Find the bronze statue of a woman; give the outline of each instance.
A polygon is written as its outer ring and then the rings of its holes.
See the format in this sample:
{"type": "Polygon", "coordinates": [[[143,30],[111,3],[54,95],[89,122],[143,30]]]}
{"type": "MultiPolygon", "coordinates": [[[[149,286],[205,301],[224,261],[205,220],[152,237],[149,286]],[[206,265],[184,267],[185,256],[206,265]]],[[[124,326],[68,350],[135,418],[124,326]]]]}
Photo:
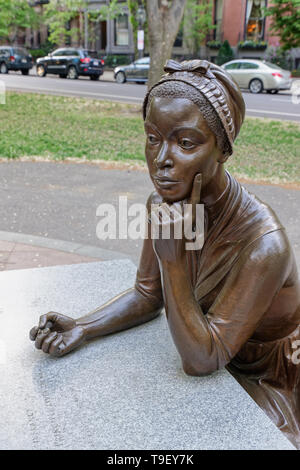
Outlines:
{"type": "MultiPolygon", "coordinates": [[[[232,152],[233,143],[238,134],[244,118],[245,105],[238,86],[223,69],[206,61],[195,60],[181,63],[169,61],[165,68],[166,74],[148,93],[144,101],[144,114],[146,137],[146,156],[149,172],[156,191],[149,196],[147,205],[149,212],[152,203],[174,206],[185,201],[204,204],[205,212],[204,244],[201,249],[186,251],[184,238],[176,239],[173,235],[168,239],[149,237],[145,239],[137,274],[135,286],[86,316],[76,320],[54,312],[41,316],[38,326],[31,329],[30,336],[37,348],[54,356],[61,356],[69,352],[86,340],[123,330],[153,319],[165,308],[169,327],[182,361],[184,372],[198,376],[226,367],[290,440],[300,449],[300,369],[293,359],[295,341],[300,339],[300,290],[295,259],[284,229],[271,209],[243,188],[224,168],[224,164],[232,152]]],[[[147,234],[151,234],[151,217],[149,217],[147,234]]]]}

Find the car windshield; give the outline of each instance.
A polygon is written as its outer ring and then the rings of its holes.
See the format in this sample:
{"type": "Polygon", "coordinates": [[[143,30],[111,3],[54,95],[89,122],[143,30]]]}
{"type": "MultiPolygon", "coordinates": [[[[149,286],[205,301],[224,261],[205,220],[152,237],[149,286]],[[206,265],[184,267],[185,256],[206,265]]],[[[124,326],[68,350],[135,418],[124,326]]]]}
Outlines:
{"type": "Polygon", "coordinates": [[[100,58],[99,57],[97,51],[85,50],[83,50],[83,53],[84,57],[88,57],[96,59],[100,58]]]}
{"type": "Polygon", "coordinates": [[[267,61],[264,61],[263,63],[268,66],[268,67],[274,69],[281,70],[283,69],[275,64],[271,63],[267,61]]]}
{"type": "Polygon", "coordinates": [[[26,50],[22,48],[16,48],[14,49],[15,53],[16,54],[17,54],[21,56],[27,56],[28,54],[26,50]]]}

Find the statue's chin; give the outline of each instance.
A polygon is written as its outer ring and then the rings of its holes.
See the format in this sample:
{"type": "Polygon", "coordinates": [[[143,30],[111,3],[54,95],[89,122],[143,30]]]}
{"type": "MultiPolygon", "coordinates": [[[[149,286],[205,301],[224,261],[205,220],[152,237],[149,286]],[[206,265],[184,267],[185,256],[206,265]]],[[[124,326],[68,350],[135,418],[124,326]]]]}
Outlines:
{"type": "Polygon", "coordinates": [[[178,202],[184,199],[179,195],[173,192],[164,190],[160,190],[156,188],[157,192],[161,197],[163,200],[163,202],[172,203],[178,202]]]}

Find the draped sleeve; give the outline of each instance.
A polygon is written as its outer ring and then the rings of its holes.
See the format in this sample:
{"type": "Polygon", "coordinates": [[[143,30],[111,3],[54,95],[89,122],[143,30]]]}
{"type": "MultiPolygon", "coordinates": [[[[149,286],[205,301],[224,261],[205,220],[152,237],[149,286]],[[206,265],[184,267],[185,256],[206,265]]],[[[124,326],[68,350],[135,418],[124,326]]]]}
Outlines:
{"type": "Polygon", "coordinates": [[[206,318],[209,331],[208,340],[211,344],[211,351],[209,368],[214,370],[223,367],[230,362],[243,346],[253,335],[264,317],[274,298],[283,286],[290,269],[290,256],[283,232],[279,230],[260,237],[243,250],[227,277],[222,289],[207,313],[206,318]]]}

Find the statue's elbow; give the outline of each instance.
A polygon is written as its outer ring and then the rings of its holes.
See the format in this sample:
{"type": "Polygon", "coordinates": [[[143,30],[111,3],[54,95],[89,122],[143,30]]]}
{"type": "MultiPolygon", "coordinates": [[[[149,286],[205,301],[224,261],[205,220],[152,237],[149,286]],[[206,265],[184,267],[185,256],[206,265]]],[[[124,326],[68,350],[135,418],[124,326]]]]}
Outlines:
{"type": "Polygon", "coordinates": [[[218,370],[217,364],[214,364],[209,361],[200,361],[202,362],[194,361],[182,361],[183,369],[185,373],[186,374],[192,376],[204,376],[209,375],[218,370]]]}

